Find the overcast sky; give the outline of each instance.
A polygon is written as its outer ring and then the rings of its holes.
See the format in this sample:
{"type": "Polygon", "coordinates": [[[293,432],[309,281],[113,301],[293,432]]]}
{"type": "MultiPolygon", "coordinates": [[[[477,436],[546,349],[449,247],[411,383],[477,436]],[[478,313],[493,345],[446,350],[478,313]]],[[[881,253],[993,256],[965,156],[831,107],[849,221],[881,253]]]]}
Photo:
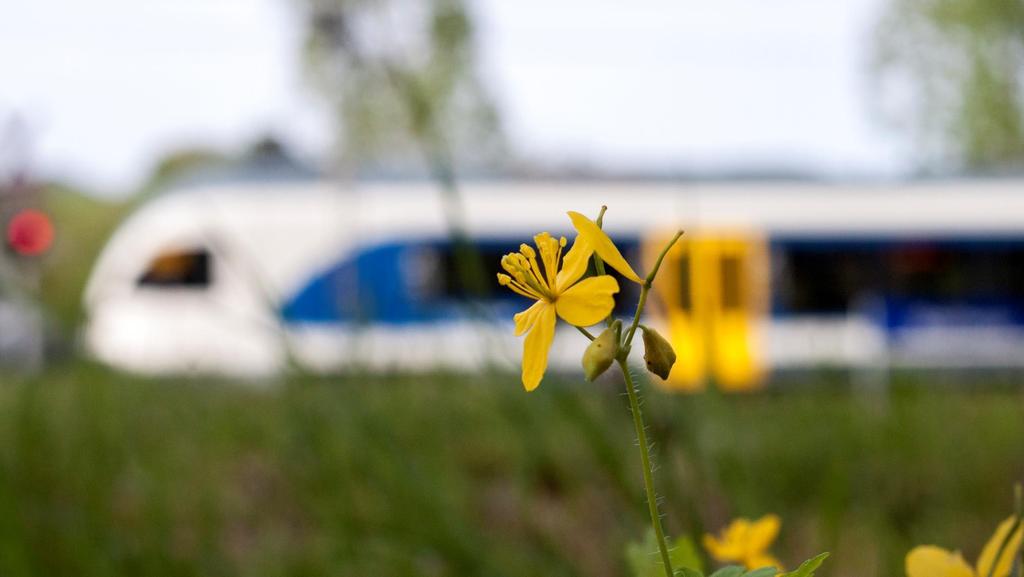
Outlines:
{"type": "MultiPolygon", "coordinates": [[[[908,169],[905,140],[882,129],[870,112],[868,64],[872,27],[885,0],[715,0],[635,0],[629,3],[588,0],[471,0],[476,19],[482,71],[496,100],[514,147],[527,158],[577,163],[617,170],[723,170],[747,167],[797,169],[834,177],[892,175],[908,169]]],[[[37,174],[73,179],[97,190],[115,194],[136,187],[162,153],[187,144],[236,149],[267,131],[280,135],[307,156],[316,157],[331,144],[323,111],[303,82],[298,51],[301,40],[300,21],[289,0],[0,0],[0,120],[16,111],[24,118],[32,139],[32,165],[37,174]]]]}

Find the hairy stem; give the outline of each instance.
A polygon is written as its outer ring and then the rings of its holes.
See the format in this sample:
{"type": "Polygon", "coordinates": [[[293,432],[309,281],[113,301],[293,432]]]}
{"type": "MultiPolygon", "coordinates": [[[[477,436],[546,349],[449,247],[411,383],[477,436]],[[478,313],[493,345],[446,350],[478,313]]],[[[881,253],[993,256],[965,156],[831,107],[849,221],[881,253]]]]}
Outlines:
{"type": "Polygon", "coordinates": [[[667,577],[674,577],[667,543],[661,521],[653,479],[649,445],[646,434],[646,427],[641,410],[638,391],[628,367],[628,357],[632,341],[646,303],[650,289],[665,256],[682,234],[679,230],[661,252],[654,266],[643,283],[639,299],[632,323],[623,343],[617,362],[623,374],[632,412],[638,444],[640,448],[644,482],[649,511],[653,528],[655,533],[663,566],[667,577]]]}
{"type": "MultiPolygon", "coordinates": [[[[646,303],[648,294],[662,262],[670,249],[683,233],[679,230],[661,252],[654,266],[647,276],[641,287],[641,292],[632,323],[622,344],[616,361],[622,371],[633,417],[637,440],[641,452],[642,470],[647,502],[652,525],[656,536],[662,563],[667,577],[674,577],[668,546],[662,524],[654,485],[649,443],[647,439],[646,428],[641,410],[638,389],[628,367],[628,358],[630,347],[646,303]]],[[[605,268],[602,259],[595,252],[592,256],[597,274],[605,275],[605,268]]],[[[602,206],[596,221],[598,228],[602,226],[607,206],[602,206]]],[[[609,327],[614,322],[613,315],[609,314],[605,321],[609,327]]],[[[591,340],[595,339],[587,330],[580,328],[581,332],[591,340]]],[[[622,338],[617,334],[616,339],[622,338]]]]}
{"type": "Polygon", "coordinates": [[[667,577],[674,577],[667,543],[661,521],[653,479],[649,445],[646,434],[646,427],[641,410],[638,391],[629,370],[624,358],[617,361],[623,374],[641,454],[643,469],[643,476],[648,506],[652,524],[656,537],[663,566],[667,577]]]}

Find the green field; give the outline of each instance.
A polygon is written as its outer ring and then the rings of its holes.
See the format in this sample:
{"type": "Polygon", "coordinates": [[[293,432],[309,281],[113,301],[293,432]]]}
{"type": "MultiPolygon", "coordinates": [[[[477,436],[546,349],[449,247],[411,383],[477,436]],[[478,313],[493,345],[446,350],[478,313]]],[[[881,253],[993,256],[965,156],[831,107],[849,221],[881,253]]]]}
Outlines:
{"type": "MultiPolygon", "coordinates": [[[[142,380],[81,364],[33,377],[0,376],[0,576],[184,575],[511,576],[563,575],[624,576],[623,542],[644,535],[646,516],[628,406],[615,381],[586,385],[552,380],[530,395],[522,391],[514,375],[469,379],[450,375],[373,377],[299,378],[257,387],[207,380],[142,380]]],[[[1010,512],[1012,483],[1024,477],[1024,396],[1016,387],[951,387],[901,381],[886,394],[860,392],[840,383],[736,397],[667,395],[645,388],[668,530],[675,535],[719,528],[732,516],[776,512],[785,519],[776,555],[791,565],[821,550],[833,551],[823,576],[902,576],[902,556],[914,543],[933,542],[962,549],[972,561],[994,525],[1010,512]]]]}

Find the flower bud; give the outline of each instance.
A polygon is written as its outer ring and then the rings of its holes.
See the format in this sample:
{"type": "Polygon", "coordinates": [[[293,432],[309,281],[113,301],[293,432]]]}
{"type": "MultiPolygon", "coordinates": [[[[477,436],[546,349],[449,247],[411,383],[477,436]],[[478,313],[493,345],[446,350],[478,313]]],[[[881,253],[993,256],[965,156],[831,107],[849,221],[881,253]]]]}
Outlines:
{"type": "Polygon", "coordinates": [[[619,341],[621,329],[621,321],[617,320],[607,328],[590,343],[583,354],[582,363],[585,377],[588,381],[592,381],[605,372],[612,364],[619,352],[619,341]]]}
{"type": "Polygon", "coordinates": [[[642,336],[645,348],[644,358],[646,363],[647,369],[658,376],[663,380],[668,378],[670,371],[676,360],[676,354],[670,343],[655,330],[642,325],[640,327],[643,332],[642,336]]]}

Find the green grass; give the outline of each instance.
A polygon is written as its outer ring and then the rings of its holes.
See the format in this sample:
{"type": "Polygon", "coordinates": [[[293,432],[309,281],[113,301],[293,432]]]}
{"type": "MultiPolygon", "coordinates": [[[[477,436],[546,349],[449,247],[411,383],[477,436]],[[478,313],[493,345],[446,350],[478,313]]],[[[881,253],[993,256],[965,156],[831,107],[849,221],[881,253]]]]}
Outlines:
{"type": "MultiPolygon", "coordinates": [[[[36,377],[0,376],[0,567],[0,576],[198,575],[493,576],[624,576],[623,543],[645,534],[646,517],[628,406],[614,381],[585,386],[550,380],[534,393],[524,394],[513,375],[471,379],[447,375],[294,379],[257,388],[209,380],[143,380],[77,364],[36,377]]],[[[791,566],[821,550],[833,551],[823,576],[899,576],[905,551],[916,543],[933,542],[962,549],[972,561],[993,527],[1010,511],[1012,482],[1024,478],[1024,397],[1017,388],[959,388],[900,384],[887,395],[861,393],[843,386],[774,392],[740,397],[664,395],[645,387],[668,531],[673,534],[719,528],[732,516],[779,512],[785,523],[775,553],[791,566]]]]}

